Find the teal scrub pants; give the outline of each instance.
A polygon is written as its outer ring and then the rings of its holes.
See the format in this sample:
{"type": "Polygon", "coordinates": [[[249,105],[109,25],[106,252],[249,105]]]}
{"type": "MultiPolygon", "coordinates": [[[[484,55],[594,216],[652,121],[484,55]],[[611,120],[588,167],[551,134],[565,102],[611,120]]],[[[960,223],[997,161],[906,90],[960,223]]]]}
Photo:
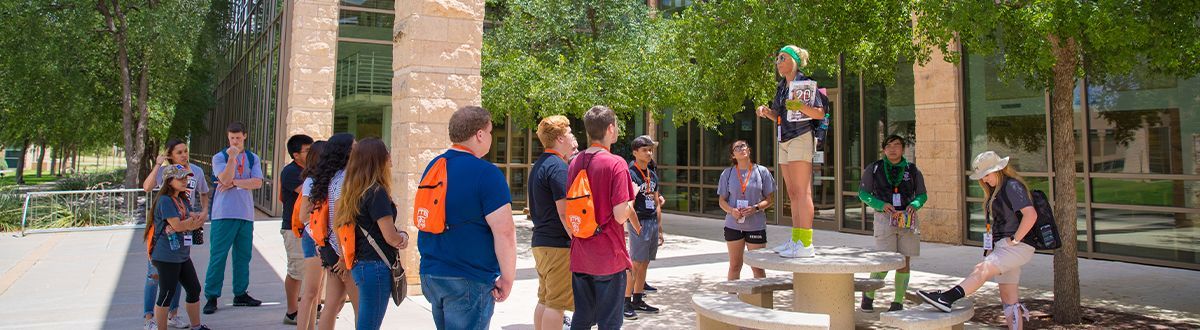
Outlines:
{"type": "Polygon", "coordinates": [[[211,222],[210,245],[210,256],[205,283],[205,294],[209,299],[221,297],[227,259],[232,247],[233,259],[232,285],[235,296],[241,295],[247,292],[249,281],[249,266],[252,254],[253,222],[240,219],[215,219],[211,222]]]}

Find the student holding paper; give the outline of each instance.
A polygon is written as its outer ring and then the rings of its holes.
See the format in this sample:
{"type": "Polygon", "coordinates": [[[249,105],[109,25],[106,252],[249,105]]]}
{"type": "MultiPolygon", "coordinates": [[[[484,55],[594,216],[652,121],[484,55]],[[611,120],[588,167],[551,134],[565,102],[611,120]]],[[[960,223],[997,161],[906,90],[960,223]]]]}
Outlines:
{"type": "Polygon", "coordinates": [[[773,249],[785,258],[812,257],[816,254],[812,242],[813,219],[815,212],[812,198],[813,162],[816,145],[813,132],[814,124],[810,121],[824,118],[826,106],[819,94],[815,81],[803,74],[799,69],[808,65],[809,52],[793,45],[783,46],[777,53],[775,63],[779,79],[775,98],[767,105],[759,106],[757,112],[759,116],[776,122],[779,151],[778,161],[782,168],[783,178],[787,184],[787,195],[791,204],[792,231],[791,240],[773,249]]]}

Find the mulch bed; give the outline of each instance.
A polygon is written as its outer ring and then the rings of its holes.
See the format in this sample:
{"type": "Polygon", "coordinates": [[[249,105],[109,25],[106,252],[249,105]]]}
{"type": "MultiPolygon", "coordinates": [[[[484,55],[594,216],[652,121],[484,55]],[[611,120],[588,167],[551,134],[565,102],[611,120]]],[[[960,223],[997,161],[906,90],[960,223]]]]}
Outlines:
{"type": "MultiPolygon", "coordinates": [[[[1134,314],[1096,307],[1082,306],[1083,320],[1081,324],[1063,325],[1054,323],[1052,313],[1052,300],[1032,300],[1023,302],[1030,311],[1030,319],[1025,324],[1026,329],[1200,329],[1200,323],[1193,323],[1165,320],[1134,314]]],[[[991,326],[1004,327],[1004,315],[1002,306],[997,305],[976,307],[974,316],[971,321],[991,326]]]]}

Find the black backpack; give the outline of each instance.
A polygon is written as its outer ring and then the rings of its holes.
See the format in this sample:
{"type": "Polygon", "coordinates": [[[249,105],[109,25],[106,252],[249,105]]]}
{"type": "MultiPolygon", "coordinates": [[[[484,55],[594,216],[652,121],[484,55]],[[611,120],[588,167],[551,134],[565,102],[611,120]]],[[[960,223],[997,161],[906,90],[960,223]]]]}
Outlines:
{"type": "MultiPolygon", "coordinates": [[[[1022,241],[1038,250],[1052,250],[1060,248],[1062,243],[1061,237],[1053,215],[1053,208],[1046,195],[1042,190],[1032,190],[1031,194],[1033,206],[1037,214],[1037,219],[1033,227],[1022,241]]],[[[1003,193],[1003,198],[1009,208],[1012,204],[1007,195],[1003,193]]],[[[1017,217],[1021,217],[1020,212],[1017,217]]]]}

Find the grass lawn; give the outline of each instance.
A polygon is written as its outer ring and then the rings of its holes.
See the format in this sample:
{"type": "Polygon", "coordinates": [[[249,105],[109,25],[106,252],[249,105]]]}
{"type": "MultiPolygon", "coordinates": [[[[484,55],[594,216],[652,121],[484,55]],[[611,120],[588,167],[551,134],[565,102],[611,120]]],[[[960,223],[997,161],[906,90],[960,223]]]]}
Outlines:
{"type": "MultiPolygon", "coordinates": [[[[57,181],[62,178],[56,176],[50,175],[44,172],[42,177],[38,177],[34,174],[25,174],[24,179],[26,185],[34,185],[42,183],[57,181]]],[[[16,177],[11,173],[6,173],[6,175],[0,178],[0,186],[7,186],[16,185],[16,177]]]]}

